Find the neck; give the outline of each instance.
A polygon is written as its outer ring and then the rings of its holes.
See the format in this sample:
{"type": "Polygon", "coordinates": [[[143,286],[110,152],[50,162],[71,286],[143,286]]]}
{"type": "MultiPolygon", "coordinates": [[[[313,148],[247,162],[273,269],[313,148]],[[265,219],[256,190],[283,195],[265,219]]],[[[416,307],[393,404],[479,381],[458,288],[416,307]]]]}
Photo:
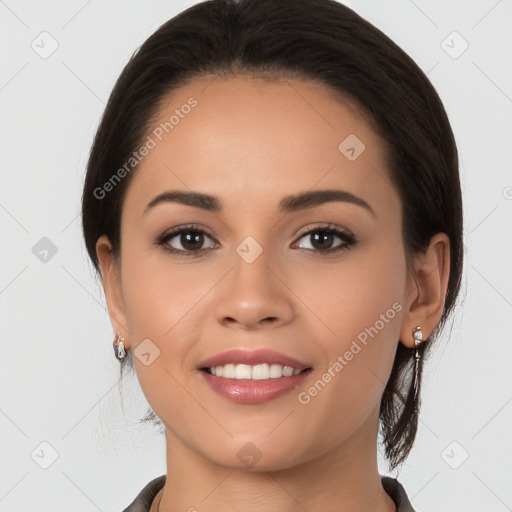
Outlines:
{"type": "Polygon", "coordinates": [[[218,465],[182,444],[170,431],[166,430],[167,458],[167,477],[157,512],[197,511],[248,510],[249,503],[251,512],[296,512],[300,510],[330,512],[351,512],[371,510],[375,512],[396,512],[396,505],[382,487],[376,459],[376,428],[373,436],[361,435],[362,429],[350,439],[313,459],[290,468],[273,471],[245,471],[218,465]]]}

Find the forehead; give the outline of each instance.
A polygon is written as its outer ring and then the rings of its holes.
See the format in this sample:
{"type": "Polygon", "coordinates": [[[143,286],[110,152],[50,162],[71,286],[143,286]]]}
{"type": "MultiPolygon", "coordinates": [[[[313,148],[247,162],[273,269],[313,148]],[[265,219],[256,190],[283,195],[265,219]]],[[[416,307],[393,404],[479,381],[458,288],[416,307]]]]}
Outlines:
{"type": "Polygon", "coordinates": [[[246,77],[223,78],[204,77],[176,90],[166,97],[144,140],[149,149],[140,159],[125,199],[125,206],[130,205],[139,211],[157,194],[169,189],[193,190],[217,195],[223,198],[223,203],[238,203],[241,199],[262,204],[277,203],[282,196],[315,188],[341,188],[371,200],[383,192],[392,193],[384,166],[385,156],[382,142],[356,107],[336,99],[332,90],[323,84],[287,79],[272,82],[246,77]]]}

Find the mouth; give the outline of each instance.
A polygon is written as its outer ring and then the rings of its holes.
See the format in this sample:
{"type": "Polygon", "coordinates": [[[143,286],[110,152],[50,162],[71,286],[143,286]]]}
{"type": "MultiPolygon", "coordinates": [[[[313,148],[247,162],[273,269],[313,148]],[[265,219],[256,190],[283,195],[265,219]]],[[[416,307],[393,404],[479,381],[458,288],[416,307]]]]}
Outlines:
{"type": "Polygon", "coordinates": [[[312,371],[313,367],[278,352],[267,350],[259,350],[253,351],[234,349],[220,354],[200,363],[198,368],[203,379],[213,391],[235,403],[254,404],[265,402],[274,399],[299,387],[312,371]]]}

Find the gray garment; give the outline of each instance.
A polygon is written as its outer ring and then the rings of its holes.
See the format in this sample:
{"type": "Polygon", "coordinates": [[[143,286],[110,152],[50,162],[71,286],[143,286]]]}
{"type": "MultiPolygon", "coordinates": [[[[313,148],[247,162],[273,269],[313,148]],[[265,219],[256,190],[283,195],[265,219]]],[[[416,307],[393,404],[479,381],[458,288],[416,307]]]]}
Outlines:
{"type": "MultiPolygon", "coordinates": [[[[162,475],[149,482],[140,492],[135,499],[123,512],[148,512],[151,506],[152,502],[156,495],[164,486],[166,479],[166,475],[162,475]]],[[[382,486],[387,493],[393,500],[396,506],[398,512],[415,512],[410,502],[403,486],[394,478],[381,475],[382,486]]]]}

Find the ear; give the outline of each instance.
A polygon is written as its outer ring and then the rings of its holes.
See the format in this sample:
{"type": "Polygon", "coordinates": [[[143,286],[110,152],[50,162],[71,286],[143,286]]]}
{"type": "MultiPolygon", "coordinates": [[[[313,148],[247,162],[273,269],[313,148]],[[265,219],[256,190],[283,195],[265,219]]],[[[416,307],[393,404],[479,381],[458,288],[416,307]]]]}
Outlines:
{"type": "Polygon", "coordinates": [[[450,269],[450,245],[448,236],[444,233],[436,233],[431,240],[425,254],[419,254],[414,261],[414,272],[409,277],[408,294],[406,298],[404,321],[400,335],[401,343],[410,348],[414,348],[414,342],[412,331],[414,327],[420,326],[422,331],[424,340],[430,337],[440,321],[444,307],[450,269]]]}
{"type": "Polygon", "coordinates": [[[98,258],[103,286],[109,314],[114,333],[119,332],[123,335],[125,339],[124,343],[125,349],[129,349],[129,335],[123,302],[120,275],[120,267],[119,263],[113,256],[111,243],[106,235],[103,235],[97,239],[96,248],[96,253],[98,258]]]}

